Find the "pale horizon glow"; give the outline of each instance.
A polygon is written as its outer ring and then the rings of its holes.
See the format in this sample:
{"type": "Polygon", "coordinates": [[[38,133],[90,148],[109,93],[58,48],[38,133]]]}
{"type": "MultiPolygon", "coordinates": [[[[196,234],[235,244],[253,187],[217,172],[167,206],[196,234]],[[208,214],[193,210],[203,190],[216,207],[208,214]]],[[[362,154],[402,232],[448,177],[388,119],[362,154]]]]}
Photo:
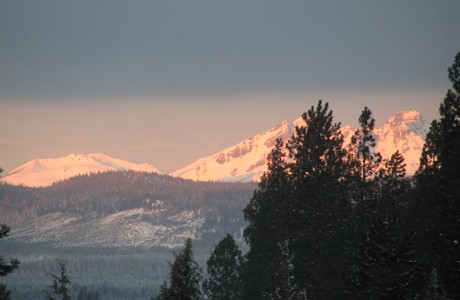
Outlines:
{"type": "MultiPolygon", "coordinates": [[[[144,99],[134,101],[122,100],[112,102],[58,103],[50,102],[33,105],[29,103],[1,103],[0,108],[5,114],[0,121],[3,129],[14,124],[14,128],[1,132],[0,166],[5,170],[4,174],[23,163],[36,158],[55,158],[74,153],[102,153],[136,163],[150,163],[165,173],[170,173],[198,159],[215,153],[271,128],[285,120],[293,121],[319,101],[313,96],[300,95],[294,96],[270,95],[258,96],[253,95],[225,101],[217,104],[209,100],[194,100],[193,105],[184,105],[178,98],[152,103],[144,99]],[[25,118],[28,122],[15,122],[25,118]],[[4,159],[15,156],[15,160],[4,159]]],[[[383,93],[368,100],[369,95],[350,94],[338,99],[337,95],[321,99],[329,104],[334,113],[334,120],[345,125],[357,126],[357,120],[362,109],[367,105],[373,112],[378,127],[394,113],[414,109],[420,111],[428,122],[438,118],[438,108],[443,96],[441,91],[433,94],[423,93],[423,97],[416,100],[403,100],[412,98],[410,94],[403,93],[396,95],[383,93]]]]}
{"type": "Polygon", "coordinates": [[[446,72],[460,48],[460,1],[441,0],[436,2],[384,1],[284,1],[266,0],[244,1],[145,1],[64,1],[45,0],[41,1],[4,1],[0,7],[0,167],[6,172],[34,158],[53,158],[75,153],[102,153],[135,163],[150,163],[166,174],[269,129],[283,121],[296,119],[320,99],[330,103],[336,121],[355,126],[361,110],[367,106],[372,110],[378,127],[394,112],[416,109],[430,122],[439,117],[438,109],[450,85],[446,72]]]}

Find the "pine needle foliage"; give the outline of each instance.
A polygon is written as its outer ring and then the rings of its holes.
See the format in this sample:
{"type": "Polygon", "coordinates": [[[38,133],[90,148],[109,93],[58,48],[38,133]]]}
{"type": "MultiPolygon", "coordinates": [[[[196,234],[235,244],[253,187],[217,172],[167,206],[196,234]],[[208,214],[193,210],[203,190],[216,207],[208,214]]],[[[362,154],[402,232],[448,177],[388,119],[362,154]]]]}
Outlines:
{"type": "Polygon", "coordinates": [[[202,296],[201,285],[202,279],[201,270],[194,258],[191,239],[190,238],[186,240],[184,249],[180,253],[175,255],[175,261],[171,264],[170,275],[170,279],[169,286],[165,282],[160,288],[160,294],[154,299],[161,300],[199,300],[202,296]]]}
{"type": "Polygon", "coordinates": [[[216,246],[207,262],[207,270],[209,278],[205,281],[204,288],[207,298],[211,300],[234,300],[241,299],[241,270],[243,263],[243,257],[235,241],[231,235],[227,234],[225,238],[220,241],[216,246]]]}
{"type": "Polygon", "coordinates": [[[423,150],[419,169],[416,175],[416,193],[412,208],[415,212],[415,218],[414,222],[421,231],[424,238],[420,242],[424,247],[430,263],[430,267],[437,270],[439,282],[450,298],[460,298],[460,292],[460,51],[455,57],[454,62],[448,70],[448,76],[452,84],[439,108],[440,119],[432,121],[423,150]]]}
{"type": "Polygon", "coordinates": [[[393,219],[387,216],[382,219],[370,215],[368,225],[354,255],[357,261],[356,268],[351,275],[351,280],[355,286],[355,291],[352,296],[356,299],[417,299],[418,294],[414,292],[414,287],[417,282],[420,271],[420,261],[414,248],[414,234],[404,234],[400,232],[399,220],[397,217],[393,219]]]}

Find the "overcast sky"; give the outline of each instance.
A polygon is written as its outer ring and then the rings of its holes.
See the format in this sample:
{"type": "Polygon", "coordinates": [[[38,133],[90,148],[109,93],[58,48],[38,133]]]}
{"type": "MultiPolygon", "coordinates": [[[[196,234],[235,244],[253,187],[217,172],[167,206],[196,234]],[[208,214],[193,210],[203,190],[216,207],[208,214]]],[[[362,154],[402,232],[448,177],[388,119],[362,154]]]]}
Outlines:
{"type": "Polygon", "coordinates": [[[460,1],[272,1],[268,0],[240,1],[150,1],[92,1],[0,0],[0,166],[7,171],[33,158],[59,157],[72,153],[101,152],[137,163],[150,162],[164,172],[170,172],[268,129],[285,119],[293,120],[321,99],[329,102],[337,122],[355,125],[363,106],[370,106],[379,126],[393,113],[401,110],[418,109],[428,121],[438,117],[438,107],[450,85],[446,72],[460,48],[460,1]]]}

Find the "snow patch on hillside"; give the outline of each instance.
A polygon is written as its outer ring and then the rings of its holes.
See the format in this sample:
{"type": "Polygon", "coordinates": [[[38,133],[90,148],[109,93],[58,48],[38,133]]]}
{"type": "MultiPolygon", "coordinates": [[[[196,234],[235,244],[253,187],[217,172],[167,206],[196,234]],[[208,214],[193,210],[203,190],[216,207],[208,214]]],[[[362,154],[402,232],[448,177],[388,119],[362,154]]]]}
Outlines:
{"type": "Polygon", "coordinates": [[[53,213],[38,217],[31,221],[16,227],[10,236],[18,241],[31,242],[43,242],[50,243],[57,247],[109,247],[113,248],[140,247],[150,248],[155,247],[177,248],[183,245],[185,238],[198,238],[197,233],[205,221],[205,217],[198,211],[186,211],[178,213],[171,210],[146,210],[142,208],[137,208],[124,211],[107,216],[88,219],[86,218],[79,219],[70,214],[60,213],[53,213]]]}

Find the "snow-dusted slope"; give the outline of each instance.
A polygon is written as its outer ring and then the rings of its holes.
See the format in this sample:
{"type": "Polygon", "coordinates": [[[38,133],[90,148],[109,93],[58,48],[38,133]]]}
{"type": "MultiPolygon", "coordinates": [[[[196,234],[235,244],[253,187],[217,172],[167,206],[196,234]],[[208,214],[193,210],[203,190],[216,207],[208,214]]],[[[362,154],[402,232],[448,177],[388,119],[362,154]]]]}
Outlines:
{"type": "Polygon", "coordinates": [[[429,127],[427,123],[418,111],[412,110],[411,111],[399,112],[394,114],[380,127],[375,130],[375,132],[378,137],[378,142],[376,150],[381,153],[383,158],[390,158],[392,154],[398,150],[401,152],[405,159],[407,174],[414,174],[418,167],[421,153],[429,127]]]}
{"type": "Polygon", "coordinates": [[[92,154],[71,154],[67,156],[58,158],[36,159],[30,161],[14,169],[6,174],[1,180],[10,184],[17,185],[23,185],[33,187],[42,187],[51,185],[52,183],[82,174],[111,171],[119,171],[130,170],[146,172],[153,172],[160,173],[160,171],[151,164],[136,164],[109,156],[102,153],[96,153],[92,154]]]}
{"type": "Polygon", "coordinates": [[[205,220],[205,216],[198,211],[187,211],[177,212],[172,209],[148,210],[141,208],[126,210],[103,217],[80,219],[73,214],[57,212],[44,215],[24,223],[17,225],[11,237],[18,241],[33,243],[37,242],[50,243],[55,247],[110,247],[114,248],[121,247],[143,247],[148,248],[157,246],[169,248],[180,247],[186,238],[199,238],[201,227],[205,220]]]}
{"type": "MultiPolygon", "coordinates": [[[[202,158],[187,166],[169,175],[195,180],[234,181],[246,181],[251,180],[258,181],[267,168],[267,157],[274,145],[277,138],[281,138],[285,141],[292,136],[293,128],[304,124],[300,117],[291,123],[284,121],[277,126],[218,153],[202,158]]],[[[416,171],[428,128],[427,124],[418,111],[410,111],[394,113],[380,128],[376,128],[375,133],[378,139],[377,149],[382,155],[384,159],[388,159],[397,149],[405,156],[407,174],[411,175],[416,171]]],[[[345,144],[350,142],[355,129],[347,125],[342,127],[345,144]]]]}
{"type": "Polygon", "coordinates": [[[275,145],[277,138],[281,138],[286,141],[291,135],[292,128],[288,121],[283,121],[275,127],[263,133],[257,135],[238,144],[228,148],[218,153],[202,158],[187,166],[170,174],[172,176],[195,180],[206,181],[216,180],[217,181],[249,181],[253,180],[257,181],[266,169],[267,156],[271,150],[275,145]]]}

